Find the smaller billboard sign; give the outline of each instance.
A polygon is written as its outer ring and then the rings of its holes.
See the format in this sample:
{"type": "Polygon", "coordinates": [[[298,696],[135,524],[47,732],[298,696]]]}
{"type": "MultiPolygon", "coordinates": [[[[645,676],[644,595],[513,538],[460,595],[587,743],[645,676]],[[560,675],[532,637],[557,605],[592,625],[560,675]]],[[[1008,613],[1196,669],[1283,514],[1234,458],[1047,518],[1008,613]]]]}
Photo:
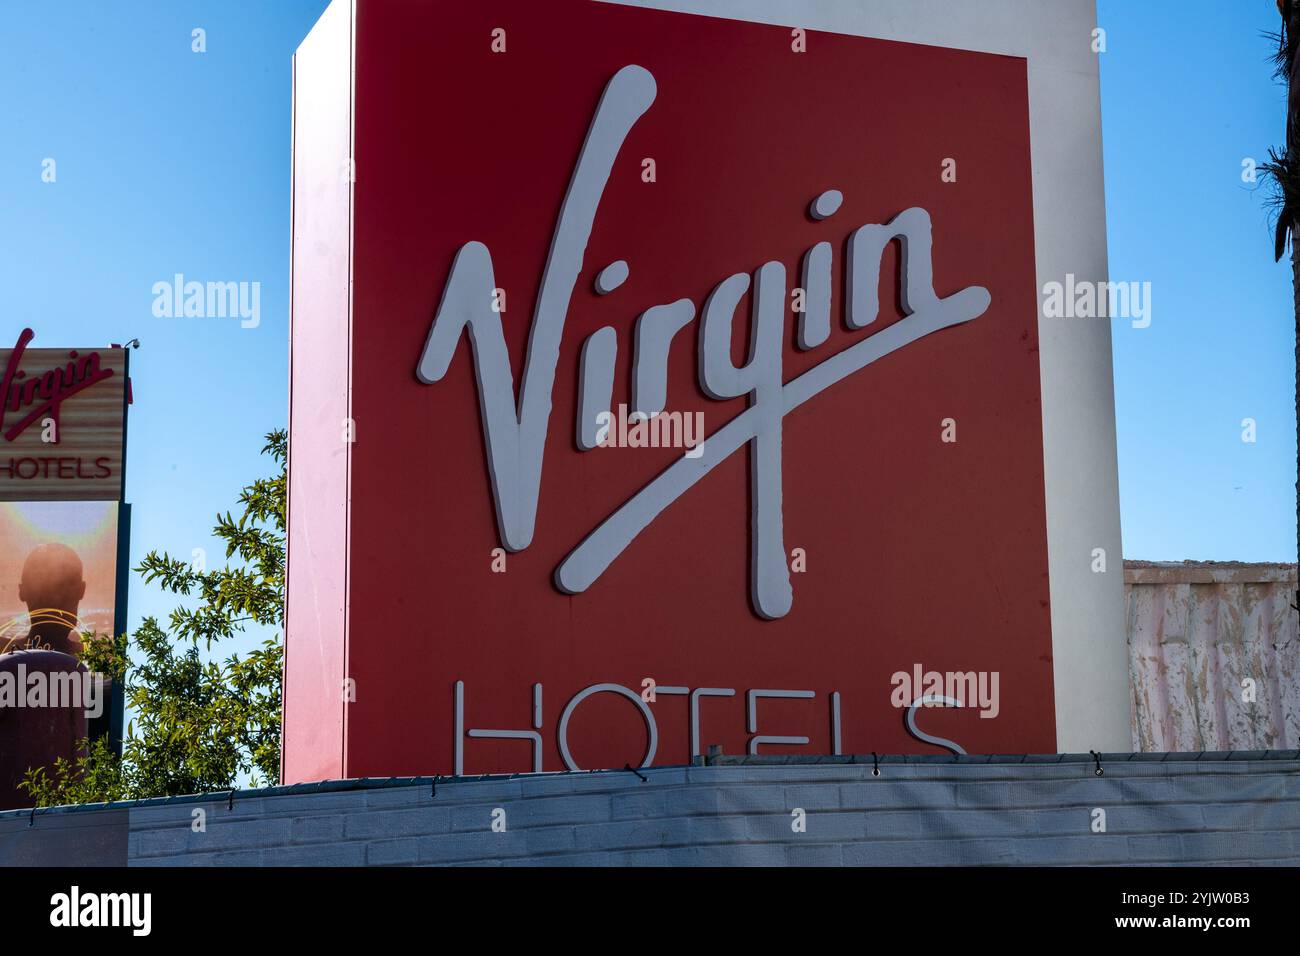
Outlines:
{"type": "Polygon", "coordinates": [[[126,349],[29,349],[34,336],[32,329],[23,329],[13,348],[0,350],[0,501],[39,501],[120,500],[123,480],[127,364],[126,349]]]}

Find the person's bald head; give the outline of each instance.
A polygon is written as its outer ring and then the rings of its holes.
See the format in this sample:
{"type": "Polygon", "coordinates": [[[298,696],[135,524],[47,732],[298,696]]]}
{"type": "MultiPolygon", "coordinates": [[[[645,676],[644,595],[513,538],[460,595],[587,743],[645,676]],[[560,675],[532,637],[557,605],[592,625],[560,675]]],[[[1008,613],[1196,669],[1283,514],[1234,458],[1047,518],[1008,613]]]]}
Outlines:
{"type": "Polygon", "coordinates": [[[50,608],[75,614],[86,590],[81,559],[71,548],[59,543],[48,543],[39,546],[29,554],[24,564],[19,589],[19,597],[31,610],[50,608]]]}

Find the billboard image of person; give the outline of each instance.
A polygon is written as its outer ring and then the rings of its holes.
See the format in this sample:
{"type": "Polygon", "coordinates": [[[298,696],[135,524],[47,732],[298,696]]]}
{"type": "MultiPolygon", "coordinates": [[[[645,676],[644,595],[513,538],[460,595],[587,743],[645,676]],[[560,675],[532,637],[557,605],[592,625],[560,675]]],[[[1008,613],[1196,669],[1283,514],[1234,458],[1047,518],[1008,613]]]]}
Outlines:
{"type": "Polygon", "coordinates": [[[86,640],[113,634],[116,595],[118,511],[117,502],[0,502],[0,809],[28,805],[31,799],[17,786],[30,767],[49,767],[58,759],[76,759],[82,739],[105,732],[110,691],[107,678],[92,673],[79,659],[86,640]]]}
{"type": "Polygon", "coordinates": [[[38,546],[29,553],[24,563],[18,588],[20,600],[27,604],[29,627],[26,635],[11,637],[4,646],[0,646],[0,654],[23,649],[35,650],[44,649],[76,656],[83,644],[76,627],[78,622],[77,611],[86,591],[82,562],[74,550],[59,542],[49,542],[38,546]]]}

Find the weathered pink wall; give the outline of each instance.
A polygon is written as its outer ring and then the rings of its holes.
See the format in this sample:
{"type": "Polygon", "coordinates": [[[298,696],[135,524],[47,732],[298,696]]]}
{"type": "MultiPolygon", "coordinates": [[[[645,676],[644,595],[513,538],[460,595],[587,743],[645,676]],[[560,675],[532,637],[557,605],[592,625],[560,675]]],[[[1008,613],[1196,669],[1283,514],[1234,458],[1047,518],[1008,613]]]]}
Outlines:
{"type": "Polygon", "coordinates": [[[1128,644],[1132,693],[1132,746],[1141,752],[1300,749],[1300,626],[1294,606],[1297,576],[1296,565],[1186,562],[1164,563],[1125,561],[1128,644]],[[1242,681],[1254,680],[1256,700],[1248,702],[1242,681]]]}

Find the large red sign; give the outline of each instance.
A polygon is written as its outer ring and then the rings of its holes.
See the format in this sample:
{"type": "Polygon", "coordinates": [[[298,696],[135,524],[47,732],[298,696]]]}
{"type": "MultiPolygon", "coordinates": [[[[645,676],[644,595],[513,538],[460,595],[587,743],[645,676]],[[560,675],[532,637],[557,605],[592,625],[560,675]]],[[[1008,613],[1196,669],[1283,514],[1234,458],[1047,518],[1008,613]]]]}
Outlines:
{"type": "Polygon", "coordinates": [[[678,764],[714,742],[730,753],[1049,752],[1055,750],[1026,66],[1015,58],[587,2],[359,0],[355,25],[355,86],[349,89],[348,10],[336,3],[299,52],[296,71],[295,284],[285,779],[678,764]],[[351,127],[354,167],[335,153],[351,127]]]}

